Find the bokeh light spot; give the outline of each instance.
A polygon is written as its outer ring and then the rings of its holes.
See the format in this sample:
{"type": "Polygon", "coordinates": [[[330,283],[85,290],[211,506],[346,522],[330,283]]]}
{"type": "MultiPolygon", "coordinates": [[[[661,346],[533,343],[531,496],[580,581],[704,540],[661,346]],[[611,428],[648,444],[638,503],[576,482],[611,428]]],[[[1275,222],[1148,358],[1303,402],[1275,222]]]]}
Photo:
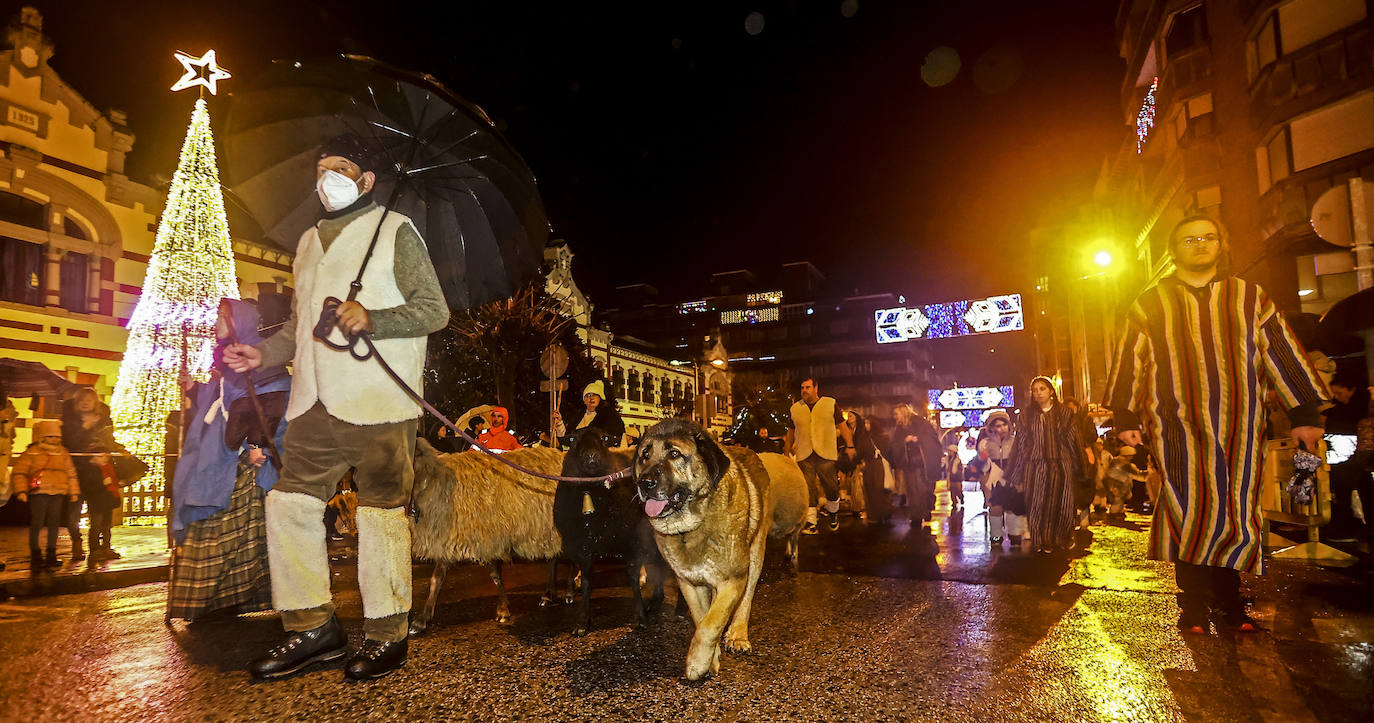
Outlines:
{"type": "Polygon", "coordinates": [[[840,7],[840,12],[843,17],[848,18],[854,17],[858,10],[859,6],[858,0],[842,0],[840,7]]]}
{"type": "Polygon", "coordinates": [[[940,46],[933,49],[926,57],[921,69],[921,76],[924,82],[931,87],[941,87],[953,81],[957,76],[961,68],[961,61],[957,51],[947,46],[940,46]]]}
{"type": "Polygon", "coordinates": [[[972,70],[974,84],[983,92],[989,94],[998,94],[1009,90],[1018,80],[1024,69],[1024,64],[1018,51],[1008,46],[996,46],[985,52],[976,62],[972,70]]]}
{"type": "Polygon", "coordinates": [[[744,24],[746,32],[750,35],[754,36],[758,35],[763,31],[765,23],[765,19],[762,13],[756,11],[748,14],[744,24]]]}

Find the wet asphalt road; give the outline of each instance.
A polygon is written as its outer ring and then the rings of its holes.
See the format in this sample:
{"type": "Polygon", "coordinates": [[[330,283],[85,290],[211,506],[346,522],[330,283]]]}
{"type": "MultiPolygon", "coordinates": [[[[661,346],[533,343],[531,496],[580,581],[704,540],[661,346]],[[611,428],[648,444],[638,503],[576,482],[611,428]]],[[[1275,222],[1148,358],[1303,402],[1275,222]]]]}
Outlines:
{"type": "MultiPolygon", "coordinates": [[[[671,616],[672,590],[661,620],[645,630],[633,629],[621,571],[611,563],[598,571],[591,634],[572,638],[572,607],[539,608],[545,567],[533,564],[507,566],[514,624],[494,623],[495,595],[484,569],[469,565],[452,572],[430,631],[412,642],[407,668],[374,684],[345,684],[338,665],[272,683],[251,683],[243,666],[281,635],[272,615],[163,626],[164,585],[0,603],[0,720],[441,720],[1023,720],[1368,721],[1374,712],[1374,578],[1366,569],[1329,570],[1286,562],[1246,584],[1266,633],[1182,638],[1174,628],[1176,612],[1169,567],[1143,560],[1145,519],[1092,527],[1085,551],[1049,558],[988,548],[981,515],[940,515],[933,536],[901,521],[885,528],[846,519],[840,531],[804,539],[801,575],[787,573],[775,547],[759,588],[750,627],[753,655],[724,657],[720,675],[697,687],[679,683],[692,626],[671,616]]],[[[335,564],[335,588],[344,624],[357,634],[361,608],[351,565],[335,564]]],[[[416,566],[416,600],[427,590],[427,566],[416,566]]]]}

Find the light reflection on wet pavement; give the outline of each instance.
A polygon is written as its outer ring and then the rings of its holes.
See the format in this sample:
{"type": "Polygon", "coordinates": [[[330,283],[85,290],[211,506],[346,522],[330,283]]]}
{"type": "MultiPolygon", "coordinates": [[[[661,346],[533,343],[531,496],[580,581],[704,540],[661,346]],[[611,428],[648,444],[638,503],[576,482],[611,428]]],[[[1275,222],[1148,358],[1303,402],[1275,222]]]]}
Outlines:
{"type": "MultiPolygon", "coordinates": [[[[372,684],[345,685],[337,665],[266,685],[250,682],[242,668],[280,634],[274,617],[267,614],[166,628],[161,621],[166,588],[161,584],[0,604],[0,716],[7,720],[301,719],[656,720],[1369,720],[1374,713],[1374,579],[1366,569],[1327,570],[1284,561],[1263,578],[1246,580],[1256,615],[1270,631],[1250,636],[1181,637],[1176,630],[1171,566],[1144,560],[1146,518],[1136,516],[1080,534],[1083,549],[1053,557],[990,548],[980,511],[948,513],[944,494],[932,535],[903,522],[866,526],[846,517],[839,532],[804,538],[801,575],[788,575],[773,547],[750,621],[754,655],[724,657],[720,675],[698,688],[679,683],[691,626],[667,613],[646,631],[629,627],[629,598],[614,564],[598,569],[591,633],[572,638],[569,607],[538,608],[545,566],[524,563],[506,567],[515,621],[507,627],[494,623],[495,595],[484,569],[468,565],[452,572],[430,633],[413,641],[405,670],[372,684]]],[[[351,567],[340,565],[334,583],[344,623],[356,636],[361,609],[351,567]]],[[[427,566],[418,565],[416,599],[427,591],[427,566]]]]}

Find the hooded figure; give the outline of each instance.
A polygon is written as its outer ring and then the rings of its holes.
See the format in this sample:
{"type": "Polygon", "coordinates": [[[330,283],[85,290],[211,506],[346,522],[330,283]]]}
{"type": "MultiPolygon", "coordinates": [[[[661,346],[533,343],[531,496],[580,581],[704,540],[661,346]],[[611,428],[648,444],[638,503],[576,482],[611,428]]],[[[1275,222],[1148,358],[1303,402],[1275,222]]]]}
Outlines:
{"type": "Polygon", "coordinates": [[[497,406],[493,408],[489,414],[490,420],[490,427],[477,437],[477,442],[491,451],[508,451],[520,448],[520,444],[516,437],[508,430],[509,415],[506,408],[497,406]]]}
{"type": "MultiPolygon", "coordinates": [[[[188,422],[182,453],[173,479],[173,533],[179,543],[184,542],[187,525],[207,518],[228,508],[234,487],[240,450],[246,444],[267,448],[267,436],[248,395],[248,385],[244,376],[219,363],[224,347],[231,343],[257,344],[263,340],[258,331],[259,316],[253,304],[243,301],[226,299],[221,301],[220,322],[217,329],[219,339],[215,354],[218,377],[191,389],[192,406],[186,413],[188,422]]],[[[282,419],[292,379],[282,365],[252,372],[254,387],[278,449],[284,444],[285,423],[282,419]]],[[[256,483],[265,491],[269,491],[278,479],[280,461],[270,459],[259,471],[256,483]]]]}

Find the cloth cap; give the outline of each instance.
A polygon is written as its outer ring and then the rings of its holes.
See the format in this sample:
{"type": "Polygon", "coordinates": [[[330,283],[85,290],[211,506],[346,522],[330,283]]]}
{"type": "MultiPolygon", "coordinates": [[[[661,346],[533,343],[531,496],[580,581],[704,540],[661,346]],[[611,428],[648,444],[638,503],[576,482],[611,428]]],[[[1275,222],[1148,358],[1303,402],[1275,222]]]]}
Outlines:
{"type": "Polygon", "coordinates": [[[373,170],[372,154],[356,134],[346,133],[330,139],[321,145],[319,157],[321,159],[332,156],[339,156],[347,159],[355,163],[364,171],[373,170]]]}
{"type": "Polygon", "coordinates": [[[582,395],[585,396],[588,394],[595,394],[603,400],[607,398],[605,393],[604,384],[602,381],[598,380],[590,383],[583,390],[582,395]]]}
{"type": "Polygon", "coordinates": [[[41,440],[43,437],[52,436],[61,436],[62,432],[61,420],[50,420],[41,420],[35,424],[33,436],[35,441],[41,440]]]}

